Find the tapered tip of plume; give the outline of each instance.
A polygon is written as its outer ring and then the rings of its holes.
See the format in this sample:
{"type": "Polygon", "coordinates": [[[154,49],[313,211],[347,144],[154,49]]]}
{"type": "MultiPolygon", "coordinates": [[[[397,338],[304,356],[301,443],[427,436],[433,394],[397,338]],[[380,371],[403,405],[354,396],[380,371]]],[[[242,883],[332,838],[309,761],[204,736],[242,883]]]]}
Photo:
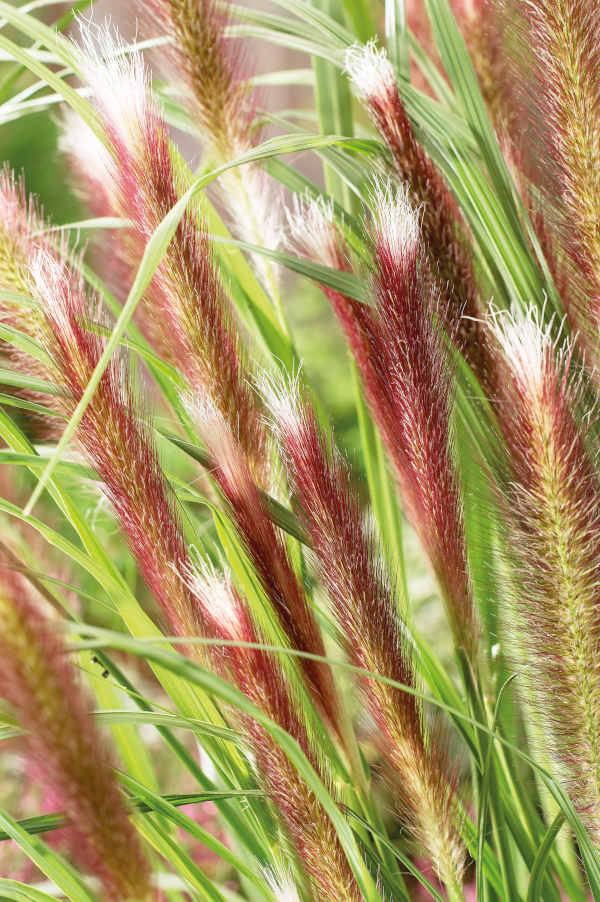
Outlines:
{"type": "Polygon", "coordinates": [[[543,313],[536,309],[530,309],[525,314],[502,312],[490,313],[488,320],[490,327],[510,366],[513,377],[521,389],[535,395],[543,390],[547,365],[549,360],[558,361],[571,351],[569,342],[562,350],[558,344],[556,323],[552,320],[545,324],[543,320],[543,313]]]}
{"type": "Polygon", "coordinates": [[[266,881],[270,889],[278,902],[300,902],[300,898],[298,890],[291,877],[267,872],[265,876],[266,881]]]}
{"type": "Polygon", "coordinates": [[[140,54],[128,52],[125,43],[117,31],[108,22],[100,25],[87,20],[80,23],[80,44],[85,57],[83,73],[91,88],[95,99],[110,127],[112,141],[128,143],[138,135],[139,123],[145,120],[149,107],[150,75],[140,54]]]}
{"type": "Polygon", "coordinates": [[[264,373],[257,379],[257,388],[270,415],[271,424],[280,432],[292,433],[296,431],[302,418],[303,410],[300,380],[300,370],[293,376],[287,376],[282,374],[272,375],[264,373]]]}
{"type": "Polygon", "coordinates": [[[63,262],[58,259],[50,252],[43,248],[38,248],[33,254],[29,262],[29,270],[36,293],[44,305],[44,313],[53,324],[58,335],[66,342],[71,341],[76,342],[73,330],[73,323],[72,294],[71,289],[72,275],[63,262]]]}
{"type": "Polygon", "coordinates": [[[375,212],[375,243],[379,253],[384,252],[387,258],[397,265],[401,265],[406,261],[412,260],[417,256],[420,242],[420,217],[418,209],[411,200],[407,185],[394,186],[390,183],[377,183],[371,195],[375,212]]]}
{"type": "Polygon", "coordinates": [[[215,402],[207,394],[198,392],[189,392],[182,395],[182,399],[185,407],[195,424],[201,437],[214,457],[219,468],[230,483],[235,484],[235,476],[240,460],[240,455],[230,428],[222,412],[215,402]]]}
{"type": "Polygon", "coordinates": [[[72,110],[67,110],[62,117],[62,130],[59,140],[59,150],[72,161],[86,178],[93,182],[100,182],[106,173],[111,171],[112,163],[112,158],[108,150],[100,139],[81,117],[72,110]]]}
{"type": "Polygon", "coordinates": [[[243,641],[247,639],[246,621],[239,597],[235,591],[229,572],[219,572],[211,562],[205,559],[200,559],[192,563],[187,563],[181,575],[186,586],[199,601],[206,612],[216,625],[218,629],[218,634],[232,640],[243,641]]]}
{"type": "Polygon", "coordinates": [[[333,201],[322,198],[314,199],[308,196],[301,198],[295,194],[292,209],[287,208],[286,213],[290,242],[311,259],[316,260],[333,267],[338,265],[340,255],[339,238],[334,212],[333,201]]]}
{"type": "Polygon", "coordinates": [[[385,50],[378,47],[375,41],[370,41],[366,44],[355,43],[346,51],[345,62],[345,69],[351,80],[354,89],[358,96],[367,101],[395,89],[396,81],[394,70],[385,50]]]}

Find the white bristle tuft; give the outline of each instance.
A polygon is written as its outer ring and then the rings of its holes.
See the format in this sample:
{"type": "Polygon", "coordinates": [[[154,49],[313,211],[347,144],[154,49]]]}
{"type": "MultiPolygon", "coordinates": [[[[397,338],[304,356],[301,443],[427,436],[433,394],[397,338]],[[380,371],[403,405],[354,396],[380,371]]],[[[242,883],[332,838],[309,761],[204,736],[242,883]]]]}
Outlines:
{"type": "Polygon", "coordinates": [[[209,560],[200,559],[188,565],[180,575],[188,589],[199,599],[203,607],[218,625],[221,631],[227,634],[231,640],[243,640],[244,634],[239,604],[233,591],[230,575],[217,570],[209,560]]]}
{"type": "Polygon", "coordinates": [[[337,227],[335,221],[333,201],[321,198],[315,199],[308,197],[300,198],[294,194],[292,210],[286,208],[286,216],[291,242],[312,259],[325,265],[336,267],[338,260],[337,237],[337,227]]]}
{"type": "Polygon", "coordinates": [[[373,194],[374,208],[379,241],[385,243],[390,253],[395,257],[400,256],[404,257],[416,254],[420,238],[420,220],[419,213],[411,199],[407,185],[393,186],[389,183],[376,184],[373,194]]]}
{"type": "Polygon", "coordinates": [[[393,67],[386,53],[385,49],[377,47],[376,41],[370,41],[366,44],[355,43],[347,49],[345,59],[345,70],[349,75],[355,91],[360,97],[366,100],[383,95],[395,88],[396,81],[393,67]]]}
{"type": "Polygon", "coordinates": [[[139,129],[139,123],[144,121],[150,106],[149,93],[150,77],[140,53],[130,52],[117,30],[108,23],[97,25],[89,21],[80,23],[81,46],[86,58],[83,67],[83,74],[92,89],[94,97],[102,112],[122,141],[127,144],[136,139],[139,129]]]}

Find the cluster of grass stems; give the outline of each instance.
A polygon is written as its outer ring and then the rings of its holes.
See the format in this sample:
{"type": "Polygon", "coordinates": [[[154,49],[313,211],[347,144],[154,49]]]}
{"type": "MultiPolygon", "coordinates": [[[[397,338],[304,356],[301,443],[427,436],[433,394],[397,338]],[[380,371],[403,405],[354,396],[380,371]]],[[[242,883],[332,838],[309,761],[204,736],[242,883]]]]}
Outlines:
{"type": "Polygon", "coordinates": [[[127,8],[138,27],[130,44],[84,0],[53,23],[53,0],[17,6],[0,0],[0,122],[9,123],[50,112],[59,124],[59,151],[87,217],[68,224],[53,223],[7,162],[0,173],[0,780],[0,898],[14,900],[264,902],[537,902],[600,900],[600,363],[600,14],[596,0],[381,0],[274,0],[269,11],[219,0],[137,0],[127,8]],[[327,358],[303,367],[289,315],[314,290],[348,351],[345,366],[358,436],[350,453],[334,428],[321,387],[329,375],[327,358]],[[305,54],[305,67],[257,73],[253,61],[275,44],[305,54]],[[274,112],[269,92],[280,85],[304,90],[314,106],[274,112]],[[438,625],[421,613],[428,592],[438,625]]]}

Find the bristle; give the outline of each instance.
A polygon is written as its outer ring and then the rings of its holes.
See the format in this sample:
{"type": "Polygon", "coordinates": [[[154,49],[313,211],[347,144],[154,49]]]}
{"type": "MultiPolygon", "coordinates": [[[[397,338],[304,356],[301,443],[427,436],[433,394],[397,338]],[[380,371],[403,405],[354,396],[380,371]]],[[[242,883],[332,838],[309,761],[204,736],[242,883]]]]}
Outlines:
{"type": "Polygon", "coordinates": [[[600,641],[598,623],[600,539],[600,488],[590,448],[596,447],[582,418],[583,396],[578,376],[571,369],[572,344],[557,347],[553,325],[543,326],[539,315],[532,314],[517,319],[497,316],[493,325],[511,368],[502,399],[506,412],[502,424],[508,452],[508,474],[500,487],[502,508],[507,523],[506,552],[513,576],[511,629],[527,665],[525,676],[558,778],[564,785],[596,844],[600,844],[600,687],[597,664],[600,641]]]}
{"type": "Polygon", "coordinates": [[[296,886],[288,876],[283,877],[277,874],[267,873],[266,877],[268,885],[278,902],[300,902],[300,896],[296,886]]]}
{"type": "MultiPolygon", "coordinates": [[[[263,390],[282,446],[290,483],[294,490],[303,523],[311,539],[321,578],[331,600],[351,661],[357,666],[408,686],[414,686],[414,676],[398,613],[398,604],[365,521],[357,498],[350,488],[351,480],[347,466],[337,451],[328,452],[326,437],[320,432],[313,410],[301,397],[297,382],[289,385],[264,381],[263,390]]],[[[460,885],[465,854],[453,817],[452,802],[454,787],[447,777],[447,764],[439,747],[434,749],[425,727],[422,709],[415,697],[377,681],[366,678],[362,681],[370,711],[377,726],[381,750],[393,769],[401,808],[419,839],[423,843],[442,879],[454,887],[460,885]]]]}
{"type": "Polygon", "coordinates": [[[494,350],[480,322],[482,311],[477,292],[472,262],[465,238],[465,227],[453,197],[433,163],[417,142],[399,94],[393,69],[385,53],[371,42],[366,45],[353,45],[347,52],[347,68],[356,91],[363,100],[376,127],[385,139],[392,156],[397,175],[407,185],[411,203],[422,209],[421,226],[428,263],[423,275],[442,285],[449,297],[448,312],[455,321],[461,317],[458,329],[454,329],[454,340],[488,395],[493,398],[496,374],[494,350]]]}
{"type": "Polygon", "coordinates": [[[91,700],[80,686],[55,628],[45,620],[23,578],[3,569],[0,573],[0,676],[3,697],[13,706],[17,720],[25,732],[25,751],[43,783],[56,799],[69,820],[68,843],[69,852],[85,870],[99,880],[106,898],[118,902],[124,899],[146,900],[150,898],[149,866],[129,817],[130,812],[120,791],[113,771],[115,764],[112,753],[93,723],[91,700]]]}

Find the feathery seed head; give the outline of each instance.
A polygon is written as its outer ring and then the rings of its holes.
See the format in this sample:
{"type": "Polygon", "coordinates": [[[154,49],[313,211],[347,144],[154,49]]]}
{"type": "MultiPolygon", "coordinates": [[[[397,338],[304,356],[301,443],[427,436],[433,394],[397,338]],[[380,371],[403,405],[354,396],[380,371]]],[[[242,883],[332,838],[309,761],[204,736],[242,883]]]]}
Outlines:
{"type": "Polygon", "coordinates": [[[84,76],[92,88],[94,98],[103,115],[109,136],[117,153],[117,161],[122,150],[130,152],[139,140],[139,123],[144,122],[153,115],[153,106],[149,95],[150,87],[150,75],[139,53],[128,53],[120,34],[107,22],[100,26],[88,21],[80,25],[80,40],[85,56],[84,76]]]}
{"type": "MultiPolygon", "coordinates": [[[[238,443],[224,419],[211,401],[201,396],[187,396],[185,403],[217,465],[213,475],[227,502],[247,552],[259,576],[264,589],[277,615],[282,628],[292,647],[323,656],[325,652],[321,634],[302,587],[294,571],[285,541],[266,511],[263,499],[255,483],[238,443]]],[[[303,658],[300,665],[311,693],[332,724],[337,725],[336,702],[332,675],[329,666],[303,658]]]]}
{"type": "MultiPolygon", "coordinates": [[[[235,329],[231,307],[220,281],[208,238],[194,208],[185,213],[163,260],[150,286],[145,303],[145,322],[150,338],[182,372],[193,390],[202,390],[216,405],[241,444],[256,477],[266,478],[268,463],[265,446],[266,437],[261,431],[245,371],[245,362],[240,340],[235,329]]],[[[145,89],[142,97],[137,97],[144,82],[143,65],[139,60],[123,60],[117,56],[115,64],[118,77],[129,82],[122,87],[123,102],[129,103],[127,143],[117,151],[119,164],[115,172],[115,214],[134,220],[135,231],[124,236],[124,251],[134,273],[147,241],[187,187],[182,178],[181,169],[169,142],[167,126],[145,89]]],[[[111,137],[120,133],[121,125],[113,120],[114,111],[107,102],[101,109],[107,132],[111,137]]]]}
{"type": "MultiPolygon", "coordinates": [[[[417,141],[400,96],[392,67],[382,51],[371,44],[361,48],[350,48],[348,70],[377,130],[381,133],[389,149],[396,177],[406,186],[406,195],[418,209],[425,254],[422,278],[433,284],[442,285],[450,303],[439,312],[448,313],[455,320],[464,312],[459,329],[448,330],[486,392],[492,397],[496,371],[496,356],[479,323],[480,305],[474,277],[473,264],[464,232],[464,224],[454,198],[434,164],[417,141]]],[[[400,234],[390,233],[389,239],[390,247],[395,238],[402,239],[404,227],[409,225],[409,220],[393,209],[389,191],[377,189],[376,204],[382,217],[392,213],[390,222],[382,221],[382,234],[386,228],[400,229],[400,234]]],[[[399,194],[396,202],[406,207],[399,194]]]]}
{"type": "Polygon", "coordinates": [[[186,99],[191,111],[202,126],[210,145],[226,158],[234,157],[236,148],[249,147],[250,129],[254,111],[253,99],[248,90],[245,75],[247,64],[243,46],[227,37],[226,30],[229,23],[229,10],[226,4],[220,4],[215,0],[151,0],[144,12],[151,14],[161,30],[171,36],[169,66],[183,77],[186,90],[186,99]]]}
{"type": "Polygon", "coordinates": [[[456,328],[457,315],[451,313],[436,287],[422,278],[425,250],[419,239],[416,215],[411,213],[406,194],[402,192],[391,198],[382,193],[378,206],[379,218],[375,221],[373,282],[377,305],[377,334],[380,365],[386,374],[386,411],[382,419],[385,430],[384,436],[395,467],[404,503],[432,563],[442,590],[456,642],[472,654],[477,642],[473,601],[467,567],[465,540],[457,472],[452,456],[452,360],[442,329],[444,324],[452,336],[456,328]]]}
{"type": "MultiPolygon", "coordinates": [[[[146,580],[162,607],[174,631],[181,635],[196,633],[201,626],[201,612],[176,572],[185,569],[188,555],[173,499],[163,475],[151,434],[139,413],[123,360],[113,356],[83,416],[77,436],[91,463],[103,481],[104,490],[116,511],[146,580]]],[[[61,399],[67,416],[71,415],[87,386],[105,347],[105,337],[88,328],[90,319],[97,315],[98,303],[87,295],[82,278],[71,270],[67,262],[39,252],[33,261],[36,291],[45,312],[47,349],[65,389],[61,399]]]]}
{"type": "Polygon", "coordinates": [[[509,375],[501,399],[506,412],[500,421],[508,451],[509,472],[499,487],[507,531],[506,551],[512,574],[512,627],[522,656],[529,665],[526,674],[534,708],[555,763],[556,771],[596,843],[600,843],[600,684],[597,665],[600,636],[597,613],[600,578],[600,487],[592,456],[595,443],[582,415],[583,395],[579,377],[571,371],[572,341],[559,346],[550,329],[535,312],[520,318],[495,316],[493,326],[506,355],[509,375]]]}
{"type": "MultiPolygon", "coordinates": [[[[231,306],[221,284],[207,235],[195,209],[189,208],[185,213],[144,298],[144,326],[150,339],[183,374],[192,388],[206,394],[218,408],[240,443],[256,478],[267,480],[268,457],[265,453],[266,437],[261,429],[246,375],[244,354],[233,321],[231,306]]],[[[145,246],[153,233],[187,187],[182,168],[169,141],[167,126],[148,93],[147,77],[140,58],[125,58],[113,34],[105,29],[100,35],[103,49],[94,51],[99,60],[108,54],[111,73],[106,80],[111,86],[108,98],[103,96],[104,84],[99,87],[101,115],[118,161],[113,170],[110,204],[112,214],[133,220],[134,230],[120,230],[121,255],[128,263],[130,272],[135,274],[145,246]],[[119,109],[109,99],[113,91],[120,92],[119,109]]],[[[94,81],[102,81],[102,68],[99,62],[94,81]]],[[[98,37],[88,32],[86,40],[93,43],[98,37]]]]}
{"type": "MultiPolygon", "coordinates": [[[[150,11],[162,31],[171,36],[170,51],[171,66],[184,80],[186,101],[195,122],[201,126],[210,151],[221,162],[228,162],[245,153],[260,141],[260,130],[252,128],[257,98],[247,81],[244,45],[226,35],[230,19],[230,6],[217,0],[151,0],[150,11]]],[[[278,246],[281,234],[280,209],[281,190],[259,165],[249,163],[240,172],[237,168],[225,171],[220,177],[218,187],[230,214],[233,231],[245,241],[274,249],[278,246]]],[[[267,286],[272,289],[275,277],[273,265],[257,254],[253,258],[257,271],[267,286]]]]}
{"type": "MultiPolygon", "coordinates": [[[[239,715],[241,727],[255,755],[259,777],[276,808],[307,875],[317,891],[317,898],[326,902],[337,902],[341,897],[356,902],[360,899],[350,868],[326,813],[277,742],[251,717],[239,715]]],[[[304,718],[277,658],[268,652],[255,648],[229,646],[222,649],[221,662],[224,668],[233,678],[242,692],[258,707],[295,738],[323,779],[328,780],[319,760],[313,753],[304,718]]],[[[216,636],[251,643],[259,642],[246,601],[239,596],[228,575],[217,575],[208,564],[186,570],[184,577],[211,618],[215,618],[216,636]]],[[[283,899],[295,899],[291,884],[277,880],[283,899]]]]}
{"type": "Polygon", "coordinates": [[[86,870],[100,881],[107,899],[117,902],[124,899],[146,900],[150,898],[149,868],[136,832],[129,819],[129,811],[113,774],[114,762],[112,753],[90,717],[92,710],[91,701],[78,682],[56,629],[45,619],[24,578],[3,569],[0,573],[0,677],[3,695],[14,708],[17,719],[25,731],[25,749],[47,789],[53,793],[70,820],[69,839],[70,852],[86,870]]]}
{"type": "MultiPolygon", "coordinates": [[[[358,499],[350,487],[351,481],[346,463],[335,448],[330,452],[312,408],[302,396],[298,380],[287,383],[282,379],[262,381],[262,390],[281,444],[290,483],[295,495],[301,518],[310,537],[322,580],[330,599],[351,660],[356,666],[409,686],[414,685],[414,675],[390,581],[379,558],[373,535],[364,519],[358,499]]],[[[382,751],[396,777],[404,813],[444,879],[458,880],[464,864],[464,850],[454,823],[452,808],[453,785],[447,781],[442,754],[432,752],[420,704],[412,695],[394,690],[378,681],[365,678],[362,682],[370,711],[377,725],[382,751]],[[435,811],[435,817],[423,816],[427,812],[435,811]]]]}

